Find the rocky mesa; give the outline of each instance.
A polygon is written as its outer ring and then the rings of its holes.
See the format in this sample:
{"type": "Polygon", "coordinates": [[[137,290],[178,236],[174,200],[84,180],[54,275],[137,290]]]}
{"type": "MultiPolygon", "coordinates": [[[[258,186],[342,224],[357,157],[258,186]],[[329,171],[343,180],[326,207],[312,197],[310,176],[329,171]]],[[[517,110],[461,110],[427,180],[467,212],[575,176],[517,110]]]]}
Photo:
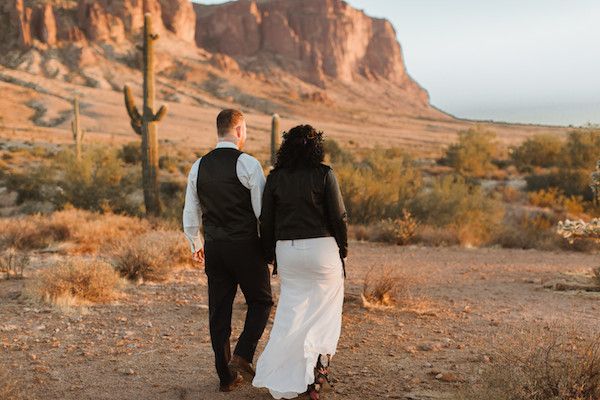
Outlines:
{"type": "Polygon", "coordinates": [[[78,1],[60,0],[5,0],[1,7],[0,46],[5,50],[17,48],[24,49],[34,46],[56,47],[69,43],[122,43],[133,40],[134,35],[142,28],[144,12],[156,16],[155,30],[168,33],[175,39],[192,43],[213,53],[231,56],[245,69],[262,71],[272,68],[278,68],[314,85],[324,88],[328,79],[351,82],[359,77],[371,80],[384,80],[404,87],[422,103],[428,103],[427,94],[407,74],[396,32],[389,21],[370,17],[341,0],[274,0],[268,1],[240,0],[219,5],[192,4],[189,0],[82,0],[78,1]]]}

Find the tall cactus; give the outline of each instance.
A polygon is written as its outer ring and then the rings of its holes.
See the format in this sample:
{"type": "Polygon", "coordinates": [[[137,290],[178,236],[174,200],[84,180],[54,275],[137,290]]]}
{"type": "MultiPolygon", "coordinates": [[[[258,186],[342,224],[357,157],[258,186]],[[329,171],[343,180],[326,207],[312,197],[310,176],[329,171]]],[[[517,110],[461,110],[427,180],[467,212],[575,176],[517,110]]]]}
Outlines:
{"type": "Polygon", "coordinates": [[[76,96],[73,101],[73,110],[74,116],[71,126],[73,138],[75,145],[75,152],[77,160],[81,160],[82,147],[82,143],[84,138],[85,132],[81,127],[80,122],[80,112],[79,100],[76,96]]]}
{"type": "Polygon", "coordinates": [[[154,42],[159,39],[159,35],[153,32],[151,15],[147,12],[144,17],[143,45],[142,49],[144,66],[143,71],[143,111],[141,115],[135,104],[130,87],[124,86],[125,105],[130,118],[133,130],[142,137],[142,171],[144,200],[147,215],[159,216],[161,209],[160,204],[158,178],[159,163],[158,150],[157,123],[163,119],[167,112],[166,106],[162,106],[155,114],[154,110],[155,90],[154,61],[154,42]]]}
{"type": "Polygon", "coordinates": [[[271,137],[271,166],[275,166],[277,152],[279,148],[280,132],[280,118],[278,114],[273,114],[272,118],[271,137]]]}

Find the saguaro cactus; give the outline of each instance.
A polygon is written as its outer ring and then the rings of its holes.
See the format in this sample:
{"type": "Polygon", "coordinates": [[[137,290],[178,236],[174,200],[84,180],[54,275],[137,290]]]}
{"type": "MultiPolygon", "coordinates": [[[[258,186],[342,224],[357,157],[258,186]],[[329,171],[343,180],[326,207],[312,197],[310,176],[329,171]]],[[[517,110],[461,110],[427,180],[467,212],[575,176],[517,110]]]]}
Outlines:
{"type": "Polygon", "coordinates": [[[272,118],[271,137],[271,165],[274,166],[276,161],[276,155],[279,148],[280,132],[280,118],[278,114],[273,114],[272,118]]]}
{"type": "Polygon", "coordinates": [[[153,32],[151,15],[147,12],[144,18],[143,45],[142,49],[144,66],[143,67],[143,110],[141,114],[135,105],[130,87],[124,86],[125,105],[130,118],[133,130],[142,137],[141,149],[142,157],[142,175],[145,206],[147,215],[160,216],[160,206],[158,177],[159,163],[158,150],[157,123],[163,119],[167,112],[166,106],[162,106],[155,114],[154,109],[155,92],[154,59],[154,42],[159,39],[159,35],[153,32]]]}
{"type": "Polygon", "coordinates": [[[85,132],[81,127],[80,122],[80,118],[79,112],[80,110],[78,97],[75,97],[73,101],[73,107],[74,117],[71,123],[72,132],[73,138],[75,145],[75,152],[77,160],[81,160],[82,144],[84,138],[85,132]]]}

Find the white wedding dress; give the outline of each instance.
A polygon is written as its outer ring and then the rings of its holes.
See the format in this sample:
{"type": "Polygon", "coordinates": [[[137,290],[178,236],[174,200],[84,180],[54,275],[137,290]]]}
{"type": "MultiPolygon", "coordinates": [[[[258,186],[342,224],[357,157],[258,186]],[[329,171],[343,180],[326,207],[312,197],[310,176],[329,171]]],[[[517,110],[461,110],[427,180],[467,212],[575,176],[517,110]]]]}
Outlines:
{"type": "Polygon", "coordinates": [[[344,281],[342,265],[337,244],[332,236],[322,238],[281,241],[277,242],[276,251],[281,287],[274,323],[266,348],[259,358],[256,367],[256,375],[253,381],[254,387],[267,388],[275,399],[291,399],[306,391],[308,385],[314,383],[314,368],[320,354],[334,355],[340,335],[344,292],[344,281]]]}

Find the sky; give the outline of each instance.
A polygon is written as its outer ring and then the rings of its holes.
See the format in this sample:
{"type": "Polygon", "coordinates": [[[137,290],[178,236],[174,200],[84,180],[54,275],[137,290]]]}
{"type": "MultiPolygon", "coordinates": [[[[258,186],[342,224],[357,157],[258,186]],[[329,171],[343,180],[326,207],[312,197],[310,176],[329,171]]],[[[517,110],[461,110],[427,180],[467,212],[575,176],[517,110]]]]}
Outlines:
{"type": "MultiPolygon", "coordinates": [[[[408,73],[429,92],[432,105],[459,117],[474,119],[557,125],[582,125],[600,122],[600,0],[347,0],[351,5],[364,11],[370,16],[387,18],[393,23],[402,46],[408,73]]],[[[220,3],[224,1],[205,0],[200,3],[220,3]]]]}

